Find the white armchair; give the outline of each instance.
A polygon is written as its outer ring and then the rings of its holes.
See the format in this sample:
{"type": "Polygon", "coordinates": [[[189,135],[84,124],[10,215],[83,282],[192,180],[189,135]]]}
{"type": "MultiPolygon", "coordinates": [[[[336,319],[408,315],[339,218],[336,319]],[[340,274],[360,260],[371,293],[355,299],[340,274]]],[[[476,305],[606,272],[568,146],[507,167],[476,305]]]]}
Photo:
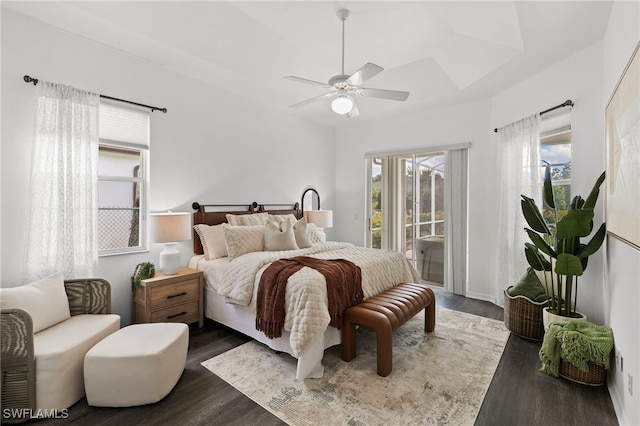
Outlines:
{"type": "Polygon", "coordinates": [[[68,408],[84,396],[83,360],[85,355],[96,343],[120,328],[120,316],[111,314],[111,298],[110,285],[106,280],[96,278],[64,280],[61,274],[56,274],[36,282],[18,287],[0,289],[1,326],[1,403],[2,423],[13,423],[29,420],[29,416],[41,412],[51,412],[68,408]]]}

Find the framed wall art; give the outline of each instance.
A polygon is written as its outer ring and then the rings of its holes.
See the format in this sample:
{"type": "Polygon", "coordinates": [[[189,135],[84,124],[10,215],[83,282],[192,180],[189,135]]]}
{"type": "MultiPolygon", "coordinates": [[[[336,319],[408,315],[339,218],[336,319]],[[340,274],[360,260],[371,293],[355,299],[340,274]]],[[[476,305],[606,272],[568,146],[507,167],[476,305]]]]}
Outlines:
{"type": "Polygon", "coordinates": [[[640,64],[639,43],[636,47],[629,62],[618,83],[605,110],[607,164],[606,171],[607,175],[606,184],[606,215],[607,233],[612,236],[623,241],[640,251],[640,64]]]}

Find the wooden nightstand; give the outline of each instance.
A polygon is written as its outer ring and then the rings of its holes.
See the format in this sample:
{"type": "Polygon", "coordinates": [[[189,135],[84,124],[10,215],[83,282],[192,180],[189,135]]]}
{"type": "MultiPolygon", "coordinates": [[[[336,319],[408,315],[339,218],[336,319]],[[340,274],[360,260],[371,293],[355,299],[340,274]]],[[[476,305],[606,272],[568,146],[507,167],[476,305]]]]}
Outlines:
{"type": "Polygon", "coordinates": [[[142,280],[140,285],[134,292],[134,322],[138,323],[157,322],[181,322],[189,324],[197,321],[199,328],[203,327],[203,272],[185,267],[179,269],[177,274],[171,275],[156,274],[153,278],[142,280]]]}

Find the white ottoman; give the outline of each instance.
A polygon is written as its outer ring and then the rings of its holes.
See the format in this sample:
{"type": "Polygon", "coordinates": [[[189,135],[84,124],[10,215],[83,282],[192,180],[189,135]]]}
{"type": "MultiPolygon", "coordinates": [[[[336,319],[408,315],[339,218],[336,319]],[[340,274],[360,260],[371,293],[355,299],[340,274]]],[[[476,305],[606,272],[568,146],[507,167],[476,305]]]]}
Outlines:
{"type": "Polygon", "coordinates": [[[189,338],[188,325],[181,323],[150,323],[131,325],[121,329],[103,339],[87,352],[84,361],[84,382],[87,401],[90,406],[123,407],[154,403],[165,397],[173,388],[179,379],[185,367],[189,338]]]}

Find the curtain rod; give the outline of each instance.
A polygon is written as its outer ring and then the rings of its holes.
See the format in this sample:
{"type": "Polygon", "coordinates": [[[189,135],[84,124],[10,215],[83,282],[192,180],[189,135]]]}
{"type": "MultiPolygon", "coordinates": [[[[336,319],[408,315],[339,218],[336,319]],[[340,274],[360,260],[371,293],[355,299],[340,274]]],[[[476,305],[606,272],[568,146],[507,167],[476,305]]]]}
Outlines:
{"type": "MultiPolygon", "coordinates": [[[[569,106],[573,107],[574,105],[573,101],[571,100],[566,100],[566,101],[560,104],[545,110],[538,114],[543,115],[550,112],[560,108],[569,106]]],[[[498,128],[494,128],[494,132],[498,133],[498,128]]]]}
{"type": "MultiPolygon", "coordinates": [[[[156,110],[160,111],[167,114],[167,108],[162,108],[143,104],[127,100],[117,98],[105,95],[100,94],[99,96],[102,98],[116,101],[130,104],[146,108],[151,109],[152,112],[156,110]]],[[[33,78],[27,75],[22,78],[27,83],[31,83],[35,86],[40,81],[36,78],[33,78]]]]}

